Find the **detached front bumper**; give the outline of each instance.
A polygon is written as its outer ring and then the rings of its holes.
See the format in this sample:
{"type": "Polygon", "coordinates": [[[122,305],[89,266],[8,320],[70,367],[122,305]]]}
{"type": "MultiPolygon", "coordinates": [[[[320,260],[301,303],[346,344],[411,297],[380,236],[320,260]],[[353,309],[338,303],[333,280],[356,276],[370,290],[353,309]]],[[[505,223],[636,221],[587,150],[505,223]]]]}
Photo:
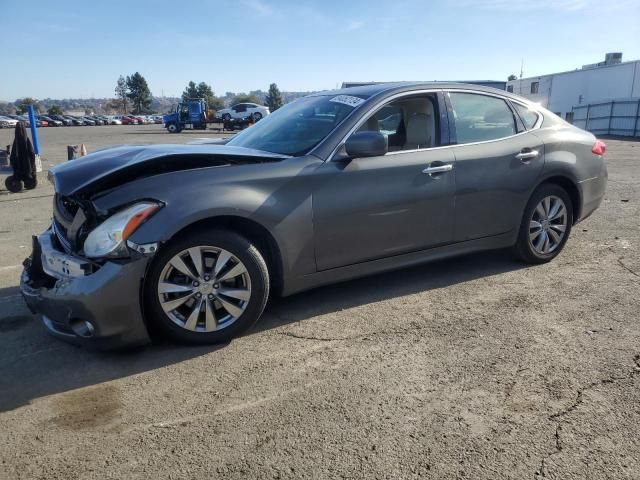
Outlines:
{"type": "Polygon", "coordinates": [[[141,257],[120,263],[110,261],[79,274],[75,262],[83,260],[66,254],[55,247],[50,230],[38,237],[34,237],[32,255],[24,263],[25,267],[21,277],[21,292],[30,310],[40,315],[46,328],[58,338],[75,343],[87,344],[106,349],[141,345],[151,341],[143,318],[141,304],[141,289],[148,258],[141,257]],[[43,266],[43,262],[53,256],[58,260],[67,258],[69,262],[64,269],[70,275],[58,274],[43,266]]]}

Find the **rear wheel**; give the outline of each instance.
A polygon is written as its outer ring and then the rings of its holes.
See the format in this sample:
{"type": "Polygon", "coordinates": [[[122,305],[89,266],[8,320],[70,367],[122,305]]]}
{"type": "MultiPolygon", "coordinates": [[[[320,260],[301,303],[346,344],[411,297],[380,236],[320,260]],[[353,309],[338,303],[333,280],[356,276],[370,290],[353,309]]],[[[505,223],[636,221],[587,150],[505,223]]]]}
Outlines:
{"type": "Polygon", "coordinates": [[[262,119],[263,117],[263,115],[259,112],[254,112],[253,117],[254,121],[256,122],[262,119]]]}
{"type": "Polygon", "coordinates": [[[230,121],[231,119],[231,115],[228,113],[226,113],[222,115],[222,120],[226,122],[230,121]]]}
{"type": "Polygon", "coordinates": [[[156,257],[145,282],[145,301],[153,323],[164,333],[174,339],[190,343],[208,344],[226,342],[253,325],[263,312],[269,293],[269,278],[266,263],[258,250],[244,237],[226,230],[201,231],[176,240],[165,247],[156,257]]]}
{"type": "Polygon", "coordinates": [[[568,240],[573,222],[573,207],[570,197],[562,187],[554,184],[543,184],[534,193],[526,206],[519,232],[518,239],[514,247],[514,252],[518,258],[528,263],[540,264],[548,262],[559,254],[568,240]]]}

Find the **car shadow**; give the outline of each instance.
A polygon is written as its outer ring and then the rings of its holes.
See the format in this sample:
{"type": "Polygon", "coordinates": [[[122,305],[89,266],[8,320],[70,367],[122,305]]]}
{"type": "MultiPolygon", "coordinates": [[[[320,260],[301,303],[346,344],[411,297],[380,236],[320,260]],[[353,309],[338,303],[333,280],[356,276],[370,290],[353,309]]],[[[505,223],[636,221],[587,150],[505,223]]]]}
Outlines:
{"type": "MultiPolygon", "coordinates": [[[[161,368],[201,356],[213,354],[227,345],[205,346],[188,346],[163,342],[132,350],[113,352],[102,352],[64,343],[48,335],[36,317],[29,313],[21,299],[17,287],[0,289],[0,340],[2,347],[0,354],[0,411],[11,410],[28,404],[35,399],[161,368]]],[[[524,268],[523,264],[514,261],[504,252],[496,251],[469,255],[408,268],[323,287],[284,298],[272,299],[263,318],[247,335],[252,335],[321,315],[349,308],[449,286],[524,268]]]]}

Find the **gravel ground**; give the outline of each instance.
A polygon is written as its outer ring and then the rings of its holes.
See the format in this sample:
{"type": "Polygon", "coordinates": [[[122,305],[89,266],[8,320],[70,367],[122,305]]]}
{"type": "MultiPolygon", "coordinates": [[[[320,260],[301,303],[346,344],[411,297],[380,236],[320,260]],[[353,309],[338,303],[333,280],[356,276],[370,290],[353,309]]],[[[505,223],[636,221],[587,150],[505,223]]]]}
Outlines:
{"type": "MultiPolygon", "coordinates": [[[[4,248],[0,268],[0,479],[268,478],[386,478],[561,479],[640,478],[640,346],[640,244],[640,142],[608,140],[609,189],[601,209],[575,228],[564,252],[552,263],[531,268],[515,262],[504,252],[477,254],[323,288],[271,302],[262,321],[248,334],[223,347],[187,347],[163,344],[125,353],[99,353],[68,345],[49,337],[20,301],[17,289],[20,262],[27,253],[31,234],[45,228],[50,215],[51,189],[47,184],[25,194],[0,195],[0,239],[4,248]]],[[[160,127],[84,127],[43,130],[44,155],[53,163],[64,160],[66,143],[86,143],[89,150],[108,144],[140,142],[179,142],[207,135],[202,132],[173,135],[162,133],[160,127]]],[[[0,145],[8,143],[9,134],[0,130],[0,145]]]]}

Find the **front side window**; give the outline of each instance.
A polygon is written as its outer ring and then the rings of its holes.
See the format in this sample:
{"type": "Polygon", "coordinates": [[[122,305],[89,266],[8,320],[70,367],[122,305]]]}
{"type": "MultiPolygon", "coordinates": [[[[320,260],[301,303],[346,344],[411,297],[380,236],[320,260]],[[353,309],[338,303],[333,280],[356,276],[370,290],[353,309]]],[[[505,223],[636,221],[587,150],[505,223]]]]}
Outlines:
{"type": "Polygon", "coordinates": [[[347,118],[357,106],[364,102],[364,98],[348,95],[319,95],[301,98],[285,105],[252,126],[244,130],[233,138],[227,145],[249,148],[288,155],[298,156],[306,154],[328,135],[335,128],[347,118]]]}
{"type": "Polygon", "coordinates": [[[531,110],[525,106],[517,103],[513,103],[513,105],[523,122],[525,126],[528,130],[532,129],[538,121],[538,114],[533,110],[531,110]]]}
{"type": "Polygon", "coordinates": [[[531,83],[530,92],[532,94],[537,94],[539,90],[539,82],[533,82],[531,83]]]}
{"type": "Polygon", "coordinates": [[[420,95],[407,97],[390,102],[369,117],[360,127],[358,131],[379,131],[388,137],[389,151],[413,150],[433,147],[439,145],[435,99],[433,95],[420,95]]]}
{"type": "Polygon", "coordinates": [[[492,140],[503,138],[516,134],[516,125],[512,111],[503,99],[480,94],[451,92],[450,97],[455,126],[457,142],[459,144],[469,143],[492,140]]]}

